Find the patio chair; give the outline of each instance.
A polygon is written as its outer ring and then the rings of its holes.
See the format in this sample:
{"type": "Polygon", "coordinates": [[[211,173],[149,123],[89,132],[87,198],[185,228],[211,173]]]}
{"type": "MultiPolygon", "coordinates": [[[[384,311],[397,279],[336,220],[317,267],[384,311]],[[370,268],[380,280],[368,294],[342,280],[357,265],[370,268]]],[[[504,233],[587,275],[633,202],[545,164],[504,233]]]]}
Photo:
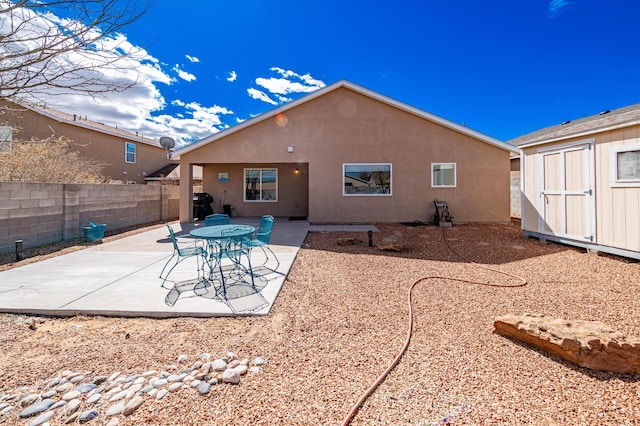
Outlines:
{"type": "Polygon", "coordinates": [[[269,251],[276,262],[276,267],[272,270],[276,271],[280,263],[277,257],[273,251],[269,246],[270,237],[274,220],[273,216],[269,215],[261,216],[259,227],[255,235],[255,238],[248,242],[251,248],[256,247],[261,248],[267,260],[261,266],[265,266],[269,260],[269,256],[267,250],[269,251]]]}
{"type": "Polygon", "coordinates": [[[249,284],[256,291],[250,255],[252,250],[249,245],[250,237],[250,233],[238,236],[238,231],[247,227],[240,225],[226,229],[221,232],[222,238],[218,246],[218,250],[211,252],[211,262],[218,265],[222,283],[223,296],[226,300],[226,288],[227,284],[232,285],[243,282],[249,284]],[[226,274],[223,265],[223,260],[224,256],[232,261],[232,268],[226,274]],[[246,256],[248,266],[246,268],[242,263],[242,256],[246,256]],[[251,282],[249,283],[244,280],[245,275],[250,276],[251,282]]]}
{"type": "Polygon", "coordinates": [[[168,224],[166,224],[169,231],[173,246],[173,252],[171,257],[164,266],[159,277],[163,278],[162,287],[163,287],[168,277],[174,268],[182,261],[188,258],[196,257],[198,274],[198,279],[200,279],[200,273],[202,270],[202,277],[204,277],[204,268],[207,263],[207,253],[206,249],[195,242],[192,246],[186,247],[180,247],[176,238],[172,227],[168,224]],[[165,270],[175,258],[175,262],[163,277],[165,270]],[[202,258],[202,268],[200,265],[200,258],[202,258]]]}
{"type": "Polygon", "coordinates": [[[205,226],[209,226],[220,225],[230,224],[230,216],[226,214],[213,214],[205,217],[205,226]]]}

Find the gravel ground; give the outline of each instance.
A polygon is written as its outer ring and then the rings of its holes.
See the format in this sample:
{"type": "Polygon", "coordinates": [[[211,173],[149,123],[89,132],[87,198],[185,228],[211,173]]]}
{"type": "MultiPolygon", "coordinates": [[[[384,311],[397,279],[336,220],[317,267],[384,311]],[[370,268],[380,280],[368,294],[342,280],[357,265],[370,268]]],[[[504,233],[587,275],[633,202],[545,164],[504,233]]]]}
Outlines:
{"type": "MultiPolygon", "coordinates": [[[[569,247],[522,238],[518,226],[470,225],[445,228],[381,224],[374,240],[399,232],[409,246],[401,253],[381,252],[366,245],[366,234],[310,233],[269,316],[261,317],[156,320],[93,317],[45,318],[22,322],[14,315],[0,315],[0,394],[32,390],[64,370],[90,371],[107,376],[117,370],[127,375],[168,368],[183,353],[194,359],[206,351],[216,357],[230,350],[245,358],[262,357],[268,361],[262,373],[245,379],[238,385],[216,385],[206,397],[189,391],[170,393],[161,401],[149,400],[130,416],[120,418],[120,425],[220,424],[229,425],[339,425],[360,396],[390,364],[404,343],[407,332],[407,290],[418,278],[439,275],[508,286],[495,287],[442,279],[424,280],[413,289],[414,326],[410,346],[397,367],[367,400],[352,421],[353,425],[493,424],[640,425],[640,383],[635,376],[589,371],[492,333],[494,318],[506,314],[539,313],[569,319],[598,320],[630,336],[640,336],[640,264],[613,256],[597,256],[569,247]],[[518,288],[516,278],[478,267],[468,260],[525,278],[528,284],[518,288]],[[364,241],[360,246],[337,246],[336,239],[353,236],[364,241]]],[[[14,415],[0,417],[2,424],[29,424],[14,415]]],[[[107,424],[104,415],[88,424],[107,424]]],[[[110,406],[106,403],[97,408],[103,413],[110,406]]],[[[50,424],[59,424],[60,418],[54,417],[50,424]]]]}

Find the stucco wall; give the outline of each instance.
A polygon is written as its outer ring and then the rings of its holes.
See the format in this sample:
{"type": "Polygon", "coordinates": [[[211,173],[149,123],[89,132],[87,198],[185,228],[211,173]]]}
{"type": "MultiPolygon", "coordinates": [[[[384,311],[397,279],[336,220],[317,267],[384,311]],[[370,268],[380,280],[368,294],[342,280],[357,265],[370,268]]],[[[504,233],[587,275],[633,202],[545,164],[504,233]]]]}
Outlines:
{"type": "MultiPolygon", "coordinates": [[[[243,166],[249,164],[288,164],[281,174],[280,185],[292,178],[290,170],[301,165],[308,167],[308,218],[313,223],[338,223],[428,221],[435,211],[433,199],[446,200],[456,222],[506,222],[510,221],[509,188],[509,152],[346,88],[340,88],[288,110],[277,118],[261,121],[181,156],[181,165],[216,163],[243,166]],[[392,163],[392,196],[342,196],[343,163],[392,163]],[[453,188],[431,188],[431,162],[455,162],[457,166],[457,186],[453,188]],[[292,153],[286,149],[295,146],[292,153]]],[[[296,211],[288,200],[288,206],[264,205],[264,212],[279,211],[286,215],[297,216],[296,211]]],[[[243,202],[237,206],[241,213],[259,210],[243,202]]],[[[241,194],[243,190],[241,178],[232,188],[241,194]]],[[[205,190],[213,185],[205,169],[205,190]]],[[[186,219],[187,208],[182,208],[180,220],[186,219]]]]}
{"type": "MultiPolygon", "coordinates": [[[[14,140],[29,140],[33,137],[43,139],[61,136],[65,136],[71,140],[72,149],[79,152],[83,157],[91,158],[103,164],[102,174],[116,181],[129,182],[144,184],[145,173],[149,175],[169,163],[164,150],[158,143],[148,138],[130,136],[119,136],[105,133],[75,125],[62,122],[10,103],[0,103],[8,106],[0,120],[0,125],[11,125],[14,129],[14,140]],[[132,142],[136,144],[136,163],[125,163],[125,142],[132,142]]],[[[77,120],[78,125],[85,122],[84,118],[78,115],[77,120]]]]}
{"type": "Polygon", "coordinates": [[[10,252],[14,250],[16,240],[23,240],[23,248],[49,243],[83,237],[82,227],[88,225],[88,221],[107,224],[107,230],[114,230],[178,217],[179,204],[179,190],[178,186],[116,185],[91,185],[28,183],[10,183],[0,183],[0,253],[10,252]]]}

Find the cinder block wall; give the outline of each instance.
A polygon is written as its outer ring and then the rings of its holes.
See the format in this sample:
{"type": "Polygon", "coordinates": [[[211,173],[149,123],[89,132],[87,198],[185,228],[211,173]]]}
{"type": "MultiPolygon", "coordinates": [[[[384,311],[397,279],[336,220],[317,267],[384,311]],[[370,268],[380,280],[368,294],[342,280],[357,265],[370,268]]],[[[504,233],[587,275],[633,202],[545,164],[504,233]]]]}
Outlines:
{"type": "Polygon", "coordinates": [[[179,214],[179,186],[145,185],[106,185],[60,184],[0,182],[0,253],[6,253],[15,250],[15,240],[23,240],[23,248],[84,237],[82,228],[90,222],[107,224],[107,230],[115,230],[137,225],[177,218],[179,214]]]}
{"type": "Polygon", "coordinates": [[[517,175],[512,172],[510,179],[510,205],[511,217],[521,218],[521,197],[520,182],[520,178],[519,171],[517,175]]]}

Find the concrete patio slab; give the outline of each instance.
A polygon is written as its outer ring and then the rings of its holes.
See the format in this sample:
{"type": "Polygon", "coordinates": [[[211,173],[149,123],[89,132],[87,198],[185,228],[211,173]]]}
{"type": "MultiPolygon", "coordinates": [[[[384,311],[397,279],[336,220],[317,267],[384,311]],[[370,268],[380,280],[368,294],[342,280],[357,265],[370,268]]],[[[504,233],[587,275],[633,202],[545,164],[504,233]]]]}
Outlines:
{"type": "MultiPolygon", "coordinates": [[[[217,300],[214,293],[197,281],[196,258],[185,259],[174,269],[163,287],[159,274],[174,250],[165,225],[149,231],[31,264],[0,272],[0,312],[58,316],[85,315],[167,317],[180,317],[184,316],[205,317],[236,315],[267,315],[273,304],[308,232],[309,224],[305,221],[291,221],[276,218],[273,229],[270,246],[281,263],[275,272],[260,266],[254,269],[257,293],[250,287],[234,286],[228,290],[226,301],[217,300]]],[[[196,226],[204,226],[201,221],[194,224],[172,224],[180,242],[193,242],[188,232],[196,226]]],[[[260,249],[253,249],[252,264],[259,265],[265,259],[260,249]]],[[[233,222],[257,226],[260,218],[236,218],[233,222]]],[[[274,268],[275,264],[270,262],[267,266],[274,268]]]]}

